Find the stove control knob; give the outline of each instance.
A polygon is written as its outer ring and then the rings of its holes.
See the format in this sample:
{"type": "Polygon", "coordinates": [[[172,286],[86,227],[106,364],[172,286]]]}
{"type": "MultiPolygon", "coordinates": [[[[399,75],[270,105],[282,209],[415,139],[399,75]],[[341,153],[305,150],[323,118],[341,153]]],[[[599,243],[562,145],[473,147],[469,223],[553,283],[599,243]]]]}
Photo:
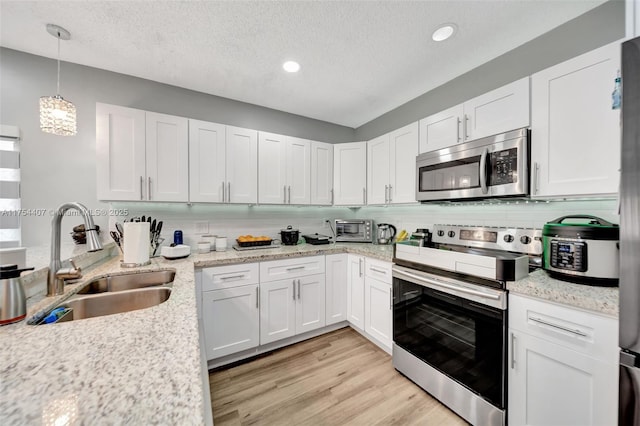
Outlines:
{"type": "Polygon", "coordinates": [[[520,242],[525,245],[530,243],[531,242],[531,238],[530,237],[525,235],[520,238],[520,242]]]}
{"type": "Polygon", "coordinates": [[[506,234],[503,239],[504,239],[505,242],[510,243],[514,241],[514,236],[510,234],[506,234]]]}
{"type": "Polygon", "coordinates": [[[455,231],[449,231],[447,235],[449,235],[447,236],[451,238],[455,237],[456,234],[455,231]]]}
{"type": "Polygon", "coordinates": [[[445,232],[442,230],[438,230],[437,233],[437,235],[441,237],[444,236],[445,232]]]}

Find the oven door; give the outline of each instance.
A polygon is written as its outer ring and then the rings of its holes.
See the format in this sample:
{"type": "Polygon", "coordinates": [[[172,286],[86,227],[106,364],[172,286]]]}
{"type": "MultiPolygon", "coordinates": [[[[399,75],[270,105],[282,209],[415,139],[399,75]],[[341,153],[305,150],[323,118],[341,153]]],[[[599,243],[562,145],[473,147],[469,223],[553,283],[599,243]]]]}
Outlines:
{"type": "Polygon", "coordinates": [[[506,292],[466,283],[394,265],[393,272],[393,339],[395,344],[472,391],[500,409],[506,408],[506,292]]]}

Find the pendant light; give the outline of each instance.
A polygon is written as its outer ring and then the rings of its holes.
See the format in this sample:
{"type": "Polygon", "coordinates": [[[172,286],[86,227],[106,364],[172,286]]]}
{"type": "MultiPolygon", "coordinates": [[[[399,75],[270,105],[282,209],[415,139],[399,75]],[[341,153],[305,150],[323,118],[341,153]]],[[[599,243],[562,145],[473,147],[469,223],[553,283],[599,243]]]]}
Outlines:
{"type": "Polygon", "coordinates": [[[74,104],[62,98],[60,94],[60,40],[70,40],[70,34],[67,30],[59,26],[52,24],[47,24],[46,28],[48,33],[57,38],[58,42],[57,71],[57,91],[55,96],[44,96],[40,98],[40,127],[43,132],[64,136],[71,136],[77,134],[76,108],[74,104]]]}

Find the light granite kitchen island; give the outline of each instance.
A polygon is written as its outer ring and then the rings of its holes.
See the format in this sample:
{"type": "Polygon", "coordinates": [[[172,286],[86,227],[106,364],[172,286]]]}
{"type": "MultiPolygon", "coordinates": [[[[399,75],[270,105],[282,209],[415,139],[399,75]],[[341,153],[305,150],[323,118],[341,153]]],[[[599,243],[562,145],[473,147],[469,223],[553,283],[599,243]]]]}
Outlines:
{"type": "Polygon", "coordinates": [[[0,328],[0,424],[208,424],[211,420],[208,387],[203,387],[203,360],[198,326],[194,268],[325,254],[351,252],[391,262],[393,247],[368,244],[337,244],[317,246],[303,245],[240,252],[233,250],[192,255],[182,260],[152,259],[151,265],[133,269],[121,269],[119,256],[107,259],[87,272],[80,283],[65,286],[65,295],[55,297],[43,297],[44,288],[29,300],[27,317],[52,306],[75,293],[95,276],[163,269],[176,269],[176,274],[171,295],[167,301],[154,307],[125,313],[39,326],[27,325],[25,321],[0,328]]]}

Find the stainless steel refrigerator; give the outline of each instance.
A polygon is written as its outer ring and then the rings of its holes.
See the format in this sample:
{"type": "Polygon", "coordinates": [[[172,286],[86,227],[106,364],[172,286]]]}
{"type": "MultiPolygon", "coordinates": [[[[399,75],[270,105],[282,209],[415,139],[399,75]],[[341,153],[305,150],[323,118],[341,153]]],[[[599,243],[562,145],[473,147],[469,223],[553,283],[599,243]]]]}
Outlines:
{"type": "Polygon", "coordinates": [[[620,301],[619,324],[620,363],[619,396],[619,425],[640,426],[640,37],[622,43],[622,148],[621,177],[620,260],[620,301]]]}

